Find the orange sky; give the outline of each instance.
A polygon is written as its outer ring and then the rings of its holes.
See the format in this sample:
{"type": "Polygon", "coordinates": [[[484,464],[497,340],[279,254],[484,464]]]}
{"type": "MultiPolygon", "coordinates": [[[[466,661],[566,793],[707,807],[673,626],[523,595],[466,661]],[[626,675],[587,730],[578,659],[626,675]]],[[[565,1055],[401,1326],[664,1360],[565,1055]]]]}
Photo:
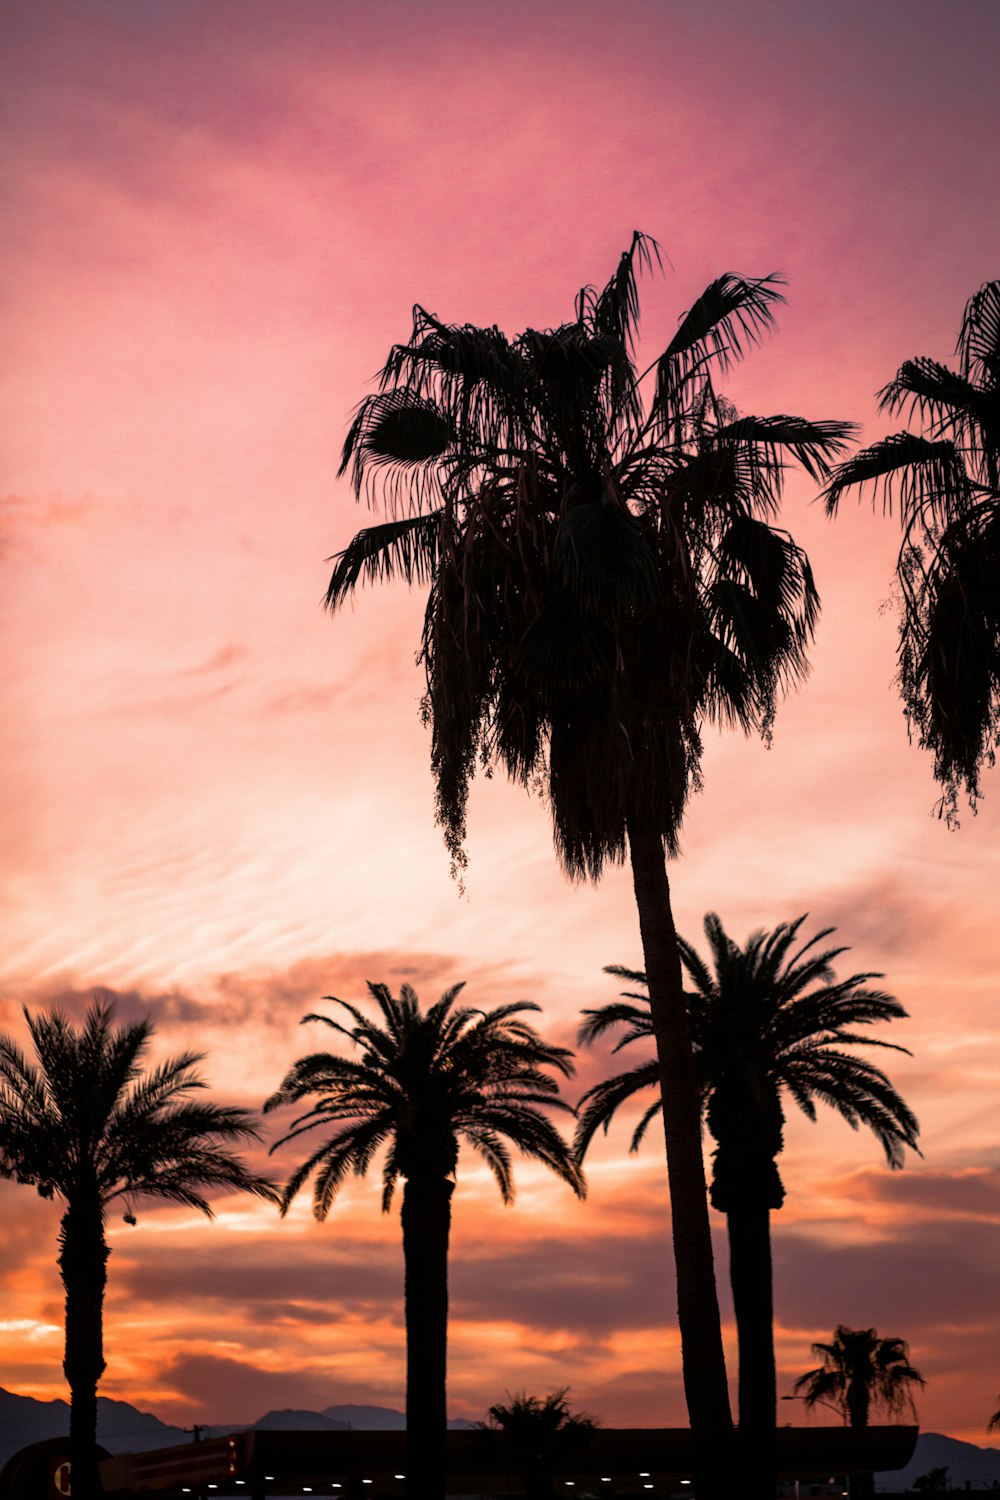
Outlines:
{"type": "MultiPolygon", "coordinates": [[[[643,0],[519,3],[291,0],[8,0],[0,17],[6,154],[2,392],[3,872],[2,1024],[19,1028],[19,1007],[109,989],[156,1015],[163,1049],[203,1048],[219,1095],[256,1106],[310,1039],[296,1022],[325,992],[358,998],[365,979],[412,980],[426,1000],[462,977],[474,1004],[537,999],[551,1035],[571,1039],[579,1009],[615,995],[602,965],[641,961],[627,879],[614,871],[598,889],[569,887],[555,865],[545,810],[498,781],[477,788],[471,808],[468,896],[458,896],[434,822],[416,651],[420,599],[378,593],[333,622],[319,610],[331,555],[364,519],[334,473],[347,417],[419,300],[449,320],[544,326],[565,319],[581,283],[605,280],[636,226],[659,238],[673,265],[643,286],[646,348],[655,353],[683,309],[720,271],[784,272],[791,284],[779,331],[727,385],[743,409],[853,419],[880,435],[873,393],[909,355],[950,356],[966,297],[999,269],[995,72],[1000,15],[993,1],[643,0]]],[[[799,479],[790,485],[785,521],[811,553],[825,605],[810,683],[780,711],[774,747],[712,739],[674,878],[681,930],[697,939],[703,912],[716,909],[734,936],[808,912],[852,947],[852,967],[878,969],[911,1011],[891,1073],[921,1118],[925,1159],[890,1177],[876,1144],[832,1118],[790,1121],[782,1169],[790,1195],[775,1224],[777,1339],[783,1391],[838,1320],[908,1338],[927,1383],[922,1423],[980,1443],[1000,1384],[997,981],[1000,784],[955,834],[934,819],[929,759],[909,744],[896,696],[889,590],[895,528],[850,505],[831,527],[799,479]]],[[[403,1401],[398,1220],[382,1220],[374,1183],[351,1185],[325,1227],[233,1200],[211,1226],[162,1209],[113,1229],[105,1393],[148,1405],[168,1420],[248,1421],[269,1407],[403,1401]]],[[[471,1161],[462,1161],[455,1204],[450,1406],[475,1417],[506,1390],[562,1387],[609,1424],[683,1420],[658,1140],[629,1161],[625,1124],[596,1155],[586,1205],[530,1168],[509,1211],[471,1161]]],[[[44,1398],[62,1395],[56,1208],[4,1183],[0,1385],[44,1398]]]]}

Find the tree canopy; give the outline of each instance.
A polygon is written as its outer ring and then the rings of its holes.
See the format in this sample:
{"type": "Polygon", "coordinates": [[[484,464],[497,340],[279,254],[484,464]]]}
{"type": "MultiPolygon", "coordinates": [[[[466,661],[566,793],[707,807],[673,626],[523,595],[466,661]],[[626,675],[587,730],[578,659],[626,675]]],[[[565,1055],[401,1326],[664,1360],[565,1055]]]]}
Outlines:
{"type": "Polygon", "coordinates": [[[963,792],[975,808],[983,765],[993,765],[1000,733],[1000,316],[1000,281],[989,281],[968,300],[957,342],[958,370],[923,355],[906,361],[879,394],[880,409],[921,423],[924,432],[898,431],[851,457],[836,469],[825,493],[828,513],[835,513],[846,490],[869,486],[888,512],[898,505],[903,534],[896,569],[899,592],[899,684],[907,716],[922,746],[934,756],[934,775],[943,789],[941,811],[954,823],[963,792]]]}

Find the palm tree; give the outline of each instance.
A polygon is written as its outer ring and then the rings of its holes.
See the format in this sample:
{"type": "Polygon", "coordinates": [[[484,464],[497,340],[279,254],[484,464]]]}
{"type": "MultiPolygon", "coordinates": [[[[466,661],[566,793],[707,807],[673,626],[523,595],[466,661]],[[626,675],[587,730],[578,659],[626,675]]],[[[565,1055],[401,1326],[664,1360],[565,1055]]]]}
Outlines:
{"type": "Polygon", "coordinates": [[[631,862],[666,1108],[665,1128],[685,1381],[703,1496],[726,1484],[732,1434],[699,1139],[699,1111],[664,854],[675,853],[687,797],[700,783],[701,729],[706,719],[769,733],[778,692],[802,675],[819,603],[806,555],[774,523],[786,461],[795,458],[819,481],[831,456],[844,452],[848,424],[738,415],[716,392],[713,380],[773,325],[781,278],[718,277],[682,318],[666,349],[644,372],[635,365],[639,273],[660,256],[655,242],[637,233],[605,289],[582,288],[569,323],[509,339],[498,329],[446,324],[418,305],[409,342],[392,348],[375,393],[362,400],[345,442],[341,472],[351,468],[356,494],[384,507],[389,519],[362,530],[338,557],[327,592],[328,607],[338,609],[360,584],[394,580],[429,585],[421,649],[439,822],[456,871],[463,870],[468,790],[477,765],[501,765],[516,782],[543,790],[550,804],[557,850],[569,875],[598,879],[606,862],[631,862]]]}
{"type": "Polygon", "coordinates": [[[987,1427],[988,1432],[996,1431],[1000,1432],[1000,1395],[997,1396],[998,1407],[989,1420],[987,1427]]]}
{"type": "Polygon", "coordinates": [[[828,512],[834,514],[846,489],[871,484],[888,511],[898,502],[903,532],[897,567],[901,606],[899,634],[899,679],[905,710],[922,746],[934,754],[934,776],[944,789],[940,809],[954,822],[962,789],[975,809],[983,764],[992,764],[1000,732],[1000,594],[995,583],[1000,572],[1000,280],[984,283],[967,304],[957,344],[958,371],[925,356],[906,361],[879,394],[880,409],[921,420],[925,433],[897,432],[855,455],[837,468],[825,493],[828,512]]]}
{"type": "Polygon", "coordinates": [[[145,1072],[141,1063],[155,1029],[149,1019],[114,1027],[114,1005],[98,997],[89,1008],[79,1030],[59,1009],[40,1016],[24,1012],[36,1059],[28,1061],[11,1035],[0,1032],[0,1176],[34,1187],[42,1198],[60,1197],[64,1205],[59,1238],[59,1269],[65,1291],[65,1375],[71,1391],[70,1439],[74,1500],[89,1500],[101,1492],[96,1453],[97,1386],[105,1367],[103,1348],[103,1304],[109,1254],[105,1231],[109,1207],[122,1204],[125,1221],[134,1225],[136,1200],[155,1197],[213,1214],[207,1194],[226,1187],[275,1199],[274,1186],[250,1171],[234,1151],[234,1144],[258,1138],[251,1116],[240,1109],[193,1101],[189,1096],[206,1086],[196,1070],[204,1055],[187,1052],[145,1072]]]}
{"type": "MultiPolygon", "coordinates": [[[[867,984],[883,976],[865,972],[837,981],[832,965],[846,949],[819,947],[834,929],[824,929],[798,947],[803,918],[752,935],[742,948],[727,935],[718,916],[710,913],[703,922],[711,957],[707,964],[692,946],[680,938],[681,957],[691,985],[686,996],[695,1051],[695,1065],[705,1120],[716,1143],[710,1196],[713,1206],[726,1215],[730,1252],[730,1272],[739,1343],[739,1411],[741,1444],[753,1453],[773,1450],[776,1408],[770,1213],[782,1206],[785,1194],[776,1159],[783,1148],[784,1096],[788,1095],[814,1121],[817,1099],[838,1111],[854,1128],[865,1124],[882,1144],[891,1168],[902,1166],[904,1145],[916,1149],[917,1122],[883,1071],[844,1048],[893,1045],[858,1032],[859,1027],[907,1016],[899,1001],[867,984]]],[[[651,1088],[656,1094],[635,1128],[630,1148],[637,1151],[652,1119],[661,1111],[656,1062],[650,1057],[629,1070],[596,1084],[580,1100],[575,1147],[581,1160],[598,1129],[606,1131],[620,1104],[651,1088]]],[[[632,992],[617,1002],[586,1012],[578,1040],[589,1045],[610,1030],[623,1030],[615,1050],[653,1037],[648,995],[632,992]]],[[[606,972],[644,986],[644,974],[612,965],[606,972]]]]}
{"type": "Polygon", "coordinates": [[[381,1025],[349,1003],[327,995],[352,1018],[350,1027],[322,1015],[306,1015],[304,1022],[320,1021],[351,1041],[361,1051],[359,1059],[318,1052],[298,1060],[263,1108],[310,1102],[276,1146],[317,1128],[334,1127],[289,1179],[281,1200],[283,1214],[306,1179],[314,1172],[313,1207],[316,1218],[323,1221],[349,1172],[364,1176],[377,1153],[384,1148],[382,1208],[389,1211],[398,1179],[403,1178],[402,1220],[406,1335],[407,1493],[423,1500],[441,1500],[445,1486],[447,1263],[451,1208],[460,1141],[464,1140],[483,1157],[494,1176],[505,1204],[514,1200],[509,1143],[547,1166],[583,1197],[583,1177],[567,1145],[544,1111],[567,1108],[548,1069],[568,1077],[574,1072],[571,1051],[545,1042],[521,1016],[540,1007],[523,1001],[485,1011],[453,1008],[462,985],[453,986],[425,1013],[412,987],[404,985],[397,1000],[383,983],[367,986],[380,1011],[381,1025]]]}
{"type": "MultiPolygon", "coordinates": [[[[812,1345],[812,1353],[821,1360],[820,1366],[806,1373],[795,1382],[793,1390],[801,1394],[808,1405],[833,1403],[852,1427],[868,1426],[870,1411],[882,1409],[891,1418],[909,1412],[916,1421],[913,1388],[925,1385],[924,1378],[909,1364],[909,1346],[900,1338],[880,1338],[874,1328],[853,1330],[839,1324],[830,1343],[817,1342],[812,1345]]],[[[860,1498],[875,1493],[872,1475],[851,1474],[851,1495],[860,1498]]]]}
{"type": "Polygon", "coordinates": [[[497,1403],[489,1408],[488,1422],[479,1426],[489,1444],[489,1455],[495,1466],[521,1476],[525,1494],[532,1500],[545,1500],[554,1493],[553,1481],[556,1474],[577,1469],[585,1456],[597,1426],[593,1418],[584,1413],[573,1413],[569,1407],[568,1388],[564,1387],[542,1398],[522,1394],[508,1395],[506,1403],[497,1403]]]}

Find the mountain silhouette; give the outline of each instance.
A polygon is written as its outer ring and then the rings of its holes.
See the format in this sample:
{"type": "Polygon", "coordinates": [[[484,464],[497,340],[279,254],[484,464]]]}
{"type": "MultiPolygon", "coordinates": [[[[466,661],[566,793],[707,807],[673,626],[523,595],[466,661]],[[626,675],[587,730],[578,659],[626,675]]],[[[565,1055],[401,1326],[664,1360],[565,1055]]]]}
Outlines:
{"type": "MultiPolygon", "coordinates": [[[[878,1490],[904,1492],[916,1477],[936,1467],[947,1465],[952,1487],[1000,1485],[1000,1448],[980,1447],[938,1433],[920,1433],[913,1458],[904,1469],[875,1475],[878,1490]]],[[[406,1417],[398,1409],[360,1404],[335,1404],[318,1412],[290,1409],[269,1411],[251,1423],[201,1425],[202,1436],[206,1438],[244,1430],[403,1430],[406,1417]]],[[[98,1401],[98,1441],[111,1453],[139,1452],[190,1443],[191,1434],[125,1402],[101,1397],[98,1401]]],[[[44,1402],[0,1388],[0,1468],[20,1449],[43,1439],[69,1434],[69,1406],[63,1399],[44,1402]]],[[[469,1430],[476,1424],[460,1418],[449,1420],[449,1427],[469,1430]]]]}
{"type": "MultiPolygon", "coordinates": [[[[20,1449],[47,1438],[69,1434],[69,1404],[61,1399],[46,1402],[0,1389],[0,1468],[20,1449]]],[[[190,1442],[190,1435],[125,1402],[98,1397],[98,1441],[110,1453],[138,1452],[190,1442]]]]}
{"type": "Polygon", "coordinates": [[[1000,1449],[992,1447],[979,1447],[939,1433],[920,1433],[914,1454],[905,1468],[875,1475],[876,1488],[901,1491],[908,1489],[916,1478],[935,1468],[946,1466],[948,1470],[948,1484],[953,1489],[964,1488],[968,1483],[973,1489],[1000,1485],[1000,1449]]]}
{"type": "MultiPolygon", "coordinates": [[[[333,1405],[319,1412],[294,1409],[270,1410],[251,1423],[236,1422],[199,1425],[202,1438],[207,1438],[250,1429],[275,1431],[404,1430],[406,1416],[397,1409],[363,1404],[333,1405]]],[[[141,1452],[190,1443],[192,1432],[166,1423],[126,1402],[102,1397],[98,1399],[98,1441],[110,1454],[141,1452]]],[[[69,1435],[69,1404],[61,1399],[45,1402],[0,1388],[0,1469],[19,1449],[47,1438],[69,1435]]],[[[476,1425],[460,1417],[449,1421],[450,1428],[468,1429],[476,1425]]]]}

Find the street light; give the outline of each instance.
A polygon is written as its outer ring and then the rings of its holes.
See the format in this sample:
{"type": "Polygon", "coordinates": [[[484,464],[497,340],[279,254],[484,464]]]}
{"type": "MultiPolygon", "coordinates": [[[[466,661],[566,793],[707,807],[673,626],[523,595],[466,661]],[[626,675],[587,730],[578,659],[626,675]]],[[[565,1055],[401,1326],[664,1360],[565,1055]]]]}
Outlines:
{"type": "Polygon", "coordinates": [[[783,1401],[799,1401],[808,1402],[809,1406],[817,1405],[821,1405],[835,1412],[841,1420],[843,1425],[847,1425],[847,1415],[841,1408],[819,1398],[814,1398],[810,1399],[804,1396],[794,1395],[784,1395],[779,1398],[783,1401]]]}

